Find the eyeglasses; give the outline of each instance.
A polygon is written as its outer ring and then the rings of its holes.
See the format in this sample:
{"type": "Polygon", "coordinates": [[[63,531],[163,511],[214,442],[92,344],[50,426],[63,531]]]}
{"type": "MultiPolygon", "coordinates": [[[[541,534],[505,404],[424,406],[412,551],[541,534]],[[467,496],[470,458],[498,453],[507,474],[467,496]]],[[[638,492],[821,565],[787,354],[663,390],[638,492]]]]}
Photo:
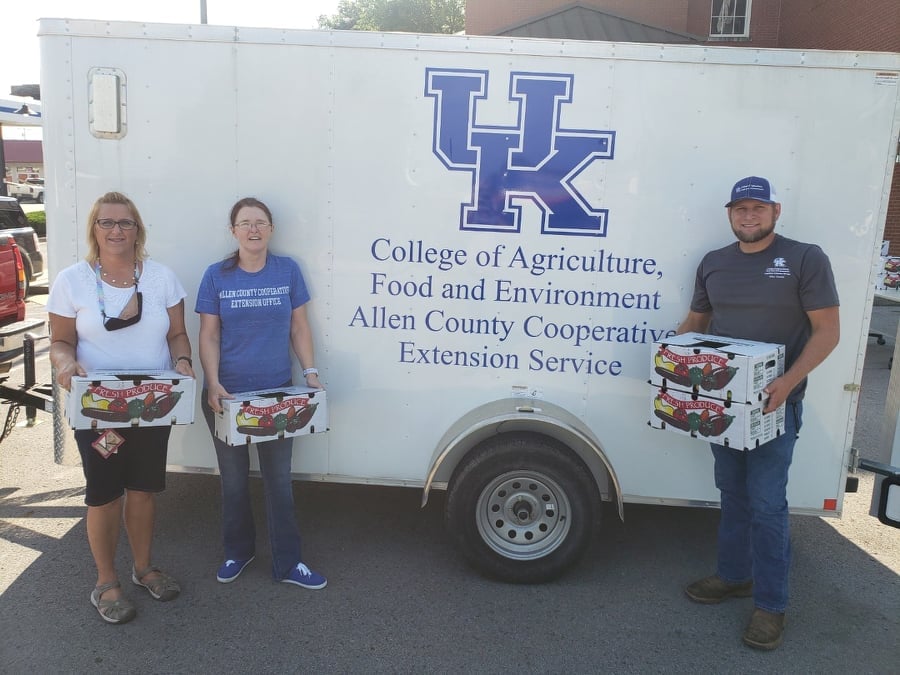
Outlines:
{"type": "Polygon", "coordinates": [[[137,225],[136,221],[131,219],[123,219],[119,220],[109,219],[98,219],[94,221],[101,229],[108,230],[112,230],[117,224],[122,231],[134,229],[137,225]]]}
{"type": "Polygon", "coordinates": [[[259,231],[263,231],[272,227],[272,223],[265,221],[240,221],[233,226],[237,229],[245,232],[254,227],[259,231]]]}
{"type": "Polygon", "coordinates": [[[126,319],[122,319],[118,317],[107,317],[103,311],[104,321],[104,328],[108,331],[113,331],[122,329],[134,325],[140,321],[142,314],[142,293],[136,290],[137,306],[137,311],[135,315],[126,319]]]}

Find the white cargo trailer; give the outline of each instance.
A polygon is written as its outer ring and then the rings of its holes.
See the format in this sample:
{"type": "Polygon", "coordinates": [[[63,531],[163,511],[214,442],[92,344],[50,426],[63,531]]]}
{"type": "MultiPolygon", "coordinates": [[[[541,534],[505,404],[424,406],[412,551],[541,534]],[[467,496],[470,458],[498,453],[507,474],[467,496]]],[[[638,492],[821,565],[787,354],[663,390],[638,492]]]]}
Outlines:
{"type": "MultiPolygon", "coordinates": [[[[688,309],[695,267],[703,253],[733,240],[723,207],[734,180],[748,174],[766,175],[776,184],[784,209],[777,229],[788,237],[820,243],[832,261],[841,298],[841,344],[812,376],[788,491],[792,512],[828,516],[841,512],[874,286],[900,127],[900,54],[885,54],[127,23],[44,19],[40,25],[51,276],[85,255],[85,219],[95,197],[113,188],[131,195],[143,213],[151,255],[174,269],[188,290],[188,326],[196,344],[195,292],[204,268],[233,249],[226,216],[234,200],[254,195],[271,205],[277,222],[272,247],[299,260],[310,285],[318,367],[328,391],[330,431],[297,441],[293,469],[301,479],[416,487],[448,490],[447,523],[468,558],[484,571],[514,581],[553,578],[578,557],[593,530],[600,500],[623,503],[717,506],[708,444],[648,427],[648,354],[653,340],[671,334],[688,309]]],[[[169,459],[173,470],[215,471],[215,454],[203,423],[173,430],[169,459]]]]}

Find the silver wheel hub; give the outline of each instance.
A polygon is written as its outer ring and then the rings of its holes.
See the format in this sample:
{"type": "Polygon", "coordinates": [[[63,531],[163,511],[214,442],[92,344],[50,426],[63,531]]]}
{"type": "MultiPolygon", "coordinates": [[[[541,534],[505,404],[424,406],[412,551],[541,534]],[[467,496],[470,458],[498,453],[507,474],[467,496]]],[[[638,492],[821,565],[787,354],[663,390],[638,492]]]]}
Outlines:
{"type": "Polygon", "coordinates": [[[476,507],[476,519],[479,532],[486,544],[497,553],[511,559],[526,560],[543,558],[557,548],[564,540],[569,531],[570,502],[557,482],[542,473],[526,471],[513,471],[498,476],[488,483],[480,495],[476,507]]]}

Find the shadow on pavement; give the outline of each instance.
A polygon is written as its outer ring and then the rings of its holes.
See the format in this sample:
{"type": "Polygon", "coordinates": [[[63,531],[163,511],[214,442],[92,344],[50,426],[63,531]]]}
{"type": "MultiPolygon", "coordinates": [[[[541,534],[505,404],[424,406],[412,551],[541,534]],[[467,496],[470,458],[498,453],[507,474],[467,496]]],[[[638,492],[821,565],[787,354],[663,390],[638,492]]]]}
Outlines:
{"type": "Polygon", "coordinates": [[[739,637],[751,608],[749,599],[711,607],[689,603],[681,593],[684,584],[714,569],[716,510],[630,505],[624,526],[611,516],[582,562],[556,583],[519,587],[488,580],[475,574],[449,545],[442,522],[443,494],[436,494],[426,509],[419,509],[420,490],[313,483],[294,484],[307,564],[329,577],[328,588],[314,592],[272,582],[259,479],[252,481],[258,528],[258,558],[234,584],[217,584],[213,574],[220,560],[217,476],[170,474],[168,490],[160,497],[154,562],[181,580],[183,595],[171,603],[158,603],[128,582],[129,560],[123,540],[117,561],[123,586],[138,606],[139,618],[125,626],[104,625],[87,600],[95,581],[82,518],[60,537],[37,536],[28,542],[22,533],[50,518],[79,516],[78,471],[67,470],[73,485],[22,498],[8,493],[0,504],[0,522],[12,524],[14,539],[34,549],[35,559],[0,597],[0,633],[7,672],[83,672],[116,668],[155,672],[245,671],[287,672],[595,672],[601,663],[621,672],[733,672],[775,668],[780,671],[833,672],[846,668],[881,673],[881,664],[895,663],[900,611],[897,574],[818,518],[795,517],[793,587],[789,629],[776,665],[741,645],[739,637]]]}

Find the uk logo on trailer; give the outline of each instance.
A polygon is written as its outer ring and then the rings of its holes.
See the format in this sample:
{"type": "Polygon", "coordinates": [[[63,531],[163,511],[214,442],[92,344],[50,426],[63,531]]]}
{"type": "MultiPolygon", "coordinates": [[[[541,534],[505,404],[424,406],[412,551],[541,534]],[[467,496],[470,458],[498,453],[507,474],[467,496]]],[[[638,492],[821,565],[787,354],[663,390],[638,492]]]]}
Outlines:
{"type": "Polygon", "coordinates": [[[597,160],[613,160],[615,131],[561,128],[560,117],[563,107],[573,103],[574,74],[514,72],[510,74],[509,99],[517,104],[517,118],[513,126],[479,125],[476,119],[477,103],[487,97],[488,71],[426,68],[425,96],[434,98],[433,152],[449,170],[471,173],[471,199],[461,204],[460,229],[499,232],[520,232],[524,205],[530,203],[538,208],[541,233],[584,236],[606,236],[608,210],[591,203],[575,186],[576,178],[597,160]]]}

